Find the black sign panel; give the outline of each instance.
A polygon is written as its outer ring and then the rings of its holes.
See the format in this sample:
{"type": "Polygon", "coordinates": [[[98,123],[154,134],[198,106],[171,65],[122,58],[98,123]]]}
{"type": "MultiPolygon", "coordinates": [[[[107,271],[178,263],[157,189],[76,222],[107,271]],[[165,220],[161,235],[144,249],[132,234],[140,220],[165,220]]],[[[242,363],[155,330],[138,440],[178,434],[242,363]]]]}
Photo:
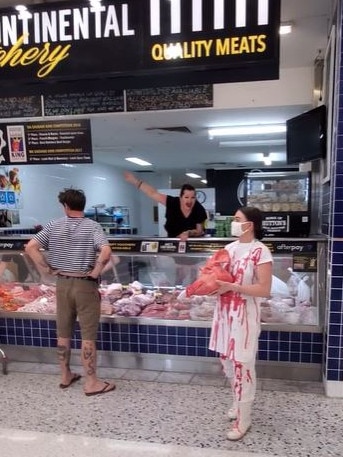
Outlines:
{"type": "MultiPolygon", "coordinates": [[[[113,252],[137,252],[149,254],[156,253],[194,253],[192,254],[214,252],[225,247],[225,246],[233,241],[232,239],[205,238],[201,239],[188,239],[186,242],[172,239],[155,238],[153,239],[139,239],[115,238],[109,240],[113,252]]],[[[263,242],[270,250],[274,254],[291,254],[298,257],[304,256],[309,259],[316,258],[317,250],[317,242],[310,240],[306,241],[298,240],[292,240],[288,241],[282,240],[264,240],[263,242]]]]}
{"type": "Polygon", "coordinates": [[[42,117],[42,104],[40,96],[33,95],[31,96],[22,96],[4,97],[0,97],[0,118],[2,119],[11,118],[42,117]]]}
{"type": "Polygon", "coordinates": [[[290,216],[285,214],[278,213],[278,215],[264,215],[262,223],[263,229],[267,237],[268,236],[282,236],[284,233],[288,233],[290,229],[290,216]]]}
{"type": "Polygon", "coordinates": [[[222,240],[212,240],[206,239],[208,240],[188,240],[187,243],[186,251],[190,253],[213,252],[214,252],[225,247],[229,242],[229,241],[224,239],[222,240]]]}
{"type": "Polygon", "coordinates": [[[137,89],[130,89],[126,91],[126,95],[127,111],[139,111],[162,110],[183,109],[202,108],[213,107],[213,85],[206,85],[180,86],[155,88],[137,89]]]}
{"type": "Polygon", "coordinates": [[[0,250],[3,251],[13,251],[17,250],[22,251],[26,248],[25,247],[29,240],[27,238],[26,240],[22,239],[15,239],[7,237],[8,238],[5,237],[0,240],[0,250]]]}
{"type": "Polygon", "coordinates": [[[268,247],[273,254],[292,254],[296,255],[306,253],[317,253],[317,242],[313,241],[298,241],[300,240],[295,241],[291,240],[292,241],[279,241],[263,240],[264,244],[268,247]]]}
{"type": "Polygon", "coordinates": [[[317,256],[316,254],[306,253],[308,254],[298,255],[294,255],[293,258],[293,266],[292,268],[294,272],[316,272],[317,270],[317,256]]]}
{"type": "Polygon", "coordinates": [[[140,252],[140,246],[141,242],[140,240],[118,239],[111,239],[110,238],[109,243],[113,252],[119,252],[117,253],[126,252],[140,252]]]}
{"type": "Polygon", "coordinates": [[[132,252],[145,254],[160,253],[186,253],[186,243],[181,241],[154,239],[133,240],[125,239],[110,239],[109,243],[113,252],[132,252]]]}
{"type": "Polygon", "coordinates": [[[23,165],[69,163],[92,163],[92,154],[90,121],[86,119],[79,120],[74,119],[69,121],[47,121],[22,123],[8,124],[0,124],[0,147],[1,149],[0,160],[4,165],[14,164],[23,165]]]}
{"type": "Polygon", "coordinates": [[[116,84],[111,88],[148,87],[174,85],[277,79],[279,74],[279,46],[280,0],[248,0],[244,3],[233,0],[200,0],[196,2],[181,0],[103,0],[98,7],[82,2],[70,2],[30,5],[29,11],[31,16],[9,9],[0,10],[0,39],[2,51],[0,57],[0,75],[3,89],[22,83],[32,90],[39,90],[32,83],[43,86],[46,94],[51,89],[50,82],[85,81],[102,79],[101,88],[105,88],[108,79],[116,79],[116,84]]]}
{"type": "Polygon", "coordinates": [[[44,115],[49,116],[71,115],[122,112],[124,111],[124,92],[121,90],[118,91],[114,90],[95,90],[97,91],[83,92],[70,92],[44,96],[44,115]]]}

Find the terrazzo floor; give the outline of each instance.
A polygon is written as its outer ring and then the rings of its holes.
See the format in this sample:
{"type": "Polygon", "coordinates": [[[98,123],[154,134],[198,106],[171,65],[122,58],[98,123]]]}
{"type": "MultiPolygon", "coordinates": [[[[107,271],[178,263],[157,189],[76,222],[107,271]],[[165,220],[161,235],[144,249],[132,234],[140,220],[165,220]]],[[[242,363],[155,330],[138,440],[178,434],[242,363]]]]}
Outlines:
{"type": "Polygon", "coordinates": [[[231,442],[226,439],[227,422],[226,413],[230,401],[229,390],[223,377],[219,376],[123,369],[100,369],[98,374],[107,379],[115,379],[117,386],[115,391],[102,396],[86,397],[82,389],[82,382],[75,383],[72,387],[65,390],[58,389],[59,373],[57,365],[11,362],[8,375],[0,374],[0,456],[5,457],[86,457],[95,456],[110,457],[266,457],[342,457],[343,399],[334,399],[325,397],[321,383],[271,380],[259,380],[257,396],[253,413],[253,426],[244,439],[238,442],[231,442]]]}

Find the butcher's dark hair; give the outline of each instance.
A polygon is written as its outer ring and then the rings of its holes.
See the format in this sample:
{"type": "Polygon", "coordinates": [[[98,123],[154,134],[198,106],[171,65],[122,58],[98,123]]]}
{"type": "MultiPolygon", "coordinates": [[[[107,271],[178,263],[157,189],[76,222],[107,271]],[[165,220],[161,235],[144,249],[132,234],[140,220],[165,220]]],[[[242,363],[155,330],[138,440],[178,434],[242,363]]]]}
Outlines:
{"type": "Polygon", "coordinates": [[[246,207],[248,206],[239,208],[239,212],[240,210],[245,216],[247,220],[248,221],[253,222],[254,230],[254,234],[256,239],[261,240],[264,236],[262,224],[263,217],[262,213],[258,208],[254,207],[246,207]]]}
{"type": "Polygon", "coordinates": [[[195,187],[189,184],[183,184],[180,190],[180,197],[182,197],[186,190],[187,191],[191,191],[196,192],[196,191],[195,187]]]}

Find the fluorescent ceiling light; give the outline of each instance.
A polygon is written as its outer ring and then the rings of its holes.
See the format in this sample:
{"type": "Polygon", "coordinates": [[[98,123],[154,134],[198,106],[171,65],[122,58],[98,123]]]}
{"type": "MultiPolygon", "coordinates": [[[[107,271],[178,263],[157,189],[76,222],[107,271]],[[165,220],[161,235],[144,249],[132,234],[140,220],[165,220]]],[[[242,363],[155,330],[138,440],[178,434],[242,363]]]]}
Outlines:
{"type": "Polygon", "coordinates": [[[124,159],[126,160],[141,166],[151,166],[152,164],[148,162],[138,158],[134,157],[129,157],[124,159]]]}
{"type": "Polygon", "coordinates": [[[210,138],[217,136],[229,136],[252,135],[266,134],[279,133],[286,133],[286,124],[261,124],[257,125],[255,124],[251,125],[241,126],[243,125],[228,127],[224,127],[209,129],[208,134],[210,138]]]}
{"type": "Polygon", "coordinates": [[[207,180],[206,179],[202,179],[201,182],[205,184],[207,184],[207,180]]]}
{"type": "Polygon", "coordinates": [[[220,141],[219,143],[219,147],[238,147],[257,146],[279,146],[287,144],[285,139],[267,139],[265,140],[253,140],[231,141],[220,141]]]}
{"type": "Polygon", "coordinates": [[[292,33],[292,25],[294,25],[290,22],[286,22],[288,23],[283,23],[280,25],[279,32],[280,35],[284,35],[292,33]]]}
{"type": "Polygon", "coordinates": [[[186,173],[187,176],[195,179],[196,178],[201,178],[201,176],[197,174],[193,173],[186,173]]]}

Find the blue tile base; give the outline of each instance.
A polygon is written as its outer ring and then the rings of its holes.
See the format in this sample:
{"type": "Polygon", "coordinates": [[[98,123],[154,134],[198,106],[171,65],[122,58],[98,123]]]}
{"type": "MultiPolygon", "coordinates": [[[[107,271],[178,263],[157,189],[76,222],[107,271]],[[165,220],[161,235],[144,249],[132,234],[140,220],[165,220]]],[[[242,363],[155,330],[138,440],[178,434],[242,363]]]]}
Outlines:
{"type": "MultiPolygon", "coordinates": [[[[208,349],[210,333],[210,328],[194,327],[185,327],[157,325],[101,322],[99,326],[98,341],[97,346],[99,350],[132,353],[159,354],[205,357],[216,357],[219,355],[208,349]]],[[[260,336],[258,356],[258,360],[284,362],[321,364],[323,360],[323,335],[319,333],[311,333],[276,331],[262,331],[260,336]]],[[[56,320],[9,318],[1,317],[0,322],[0,340],[2,344],[48,348],[56,348],[56,320]]],[[[71,345],[73,349],[81,349],[81,336],[79,326],[77,322],[71,345]]]]}

